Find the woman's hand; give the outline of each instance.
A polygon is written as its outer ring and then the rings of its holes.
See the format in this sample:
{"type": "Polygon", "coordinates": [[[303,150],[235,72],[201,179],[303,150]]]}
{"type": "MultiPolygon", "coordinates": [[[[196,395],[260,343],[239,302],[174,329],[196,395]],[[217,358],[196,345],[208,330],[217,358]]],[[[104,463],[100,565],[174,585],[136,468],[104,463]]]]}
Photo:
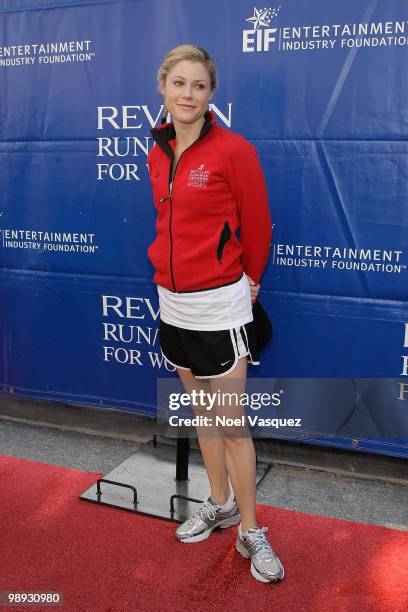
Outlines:
{"type": "Polygon", "coordinates": [[[260,284],[256,284],[246,273],[247,278],[249,282],[251,295],[251,302],[253,305],[256,301],[260,290],[260,284]]]}

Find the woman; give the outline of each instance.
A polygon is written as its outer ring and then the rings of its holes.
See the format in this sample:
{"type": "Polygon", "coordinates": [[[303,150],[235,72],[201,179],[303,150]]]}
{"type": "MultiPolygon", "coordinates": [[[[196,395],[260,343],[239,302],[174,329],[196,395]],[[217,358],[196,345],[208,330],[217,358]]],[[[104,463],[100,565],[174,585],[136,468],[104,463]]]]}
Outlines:
{"type": "MultiPolygon", "coordinates": [[[[271,237],[271,225],[265,181],[255,148],[241,136],[217,124],[209,105],[217,86],[217,72],[211,56],[201,47],[186,44],[176,47],[167,54],[158,71],[158,89],[164,97],[164,113],[161,126],[151,130],[155,143],[148,155],[148,165],[157,213],[156,238],[147,251],[155,270],[154,280],[158,287],[160,310],[160,342],[163,355],[176,369],[187,392],[203,390],[209,393],[226,391],[245,392],[248,359],[254,364],[259,364],[252,308],[260,289],[259,281],[268,260],[271,237]],[[165,122],[169,112],[173,122],[165,122]]],[[[245,557],[250,558],[252,576],[265,583],[283,579],[284,570],[266,537],[267,528],[258,526],[256,519],[256,458],[253,442],[247,430],[229,432],[213,427],[197,427],[199,442],[212,493],[190,518],[176,529],[176,538],[183,543],[199,542],[209,537],[215,528],[238,525],[236,549],[245,557]]],[[[242,409],[237,406],[215,406],[216,414],[240,416],[242,409]]],[[[203,414],[206,406],[194,407],[196,414],[203,414]]]]}

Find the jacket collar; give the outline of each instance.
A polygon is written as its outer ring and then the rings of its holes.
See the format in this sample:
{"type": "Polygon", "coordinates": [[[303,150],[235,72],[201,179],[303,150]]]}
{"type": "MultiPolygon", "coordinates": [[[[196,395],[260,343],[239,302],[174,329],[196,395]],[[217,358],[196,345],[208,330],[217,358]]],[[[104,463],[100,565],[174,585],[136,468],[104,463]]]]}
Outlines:
{"type": "MultiPolygon", "coordinates": [[[[153,138],[163,151],[172,159],[174,156],[174,151],[169,142],[171,140],[175,140],[176,136],[176,133],[173,122],[169,122],[154,128],[150,130],[153,138]]],[[[210,131],[212,127],[216,125],[216,119],[213,111],[206,111],[204,115],[204,123],[196,142],[201,139],[210,131]]]]}

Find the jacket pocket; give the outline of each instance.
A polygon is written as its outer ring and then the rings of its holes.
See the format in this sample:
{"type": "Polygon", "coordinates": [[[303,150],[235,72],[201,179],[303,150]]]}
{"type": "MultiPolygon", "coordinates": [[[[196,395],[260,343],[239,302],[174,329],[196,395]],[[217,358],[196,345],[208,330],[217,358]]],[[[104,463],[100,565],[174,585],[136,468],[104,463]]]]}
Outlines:
{"type": "Polygon", "coordinates": [[[223,252],[226,242],[230,239],[232,234],[229,226],[228,222],[225,222],[222,230],[220,234],[219,240],[217,248],[217,258],[219,262],[221,262],[223,254],[223,252]]]}

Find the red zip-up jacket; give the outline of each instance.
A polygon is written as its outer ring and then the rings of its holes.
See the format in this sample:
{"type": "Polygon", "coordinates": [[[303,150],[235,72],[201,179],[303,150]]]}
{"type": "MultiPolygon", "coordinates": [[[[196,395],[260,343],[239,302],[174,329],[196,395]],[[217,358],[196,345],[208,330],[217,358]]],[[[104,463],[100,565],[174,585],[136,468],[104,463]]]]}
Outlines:
{"type": "Polygon", "coordinates": [[[154,282],[174,292],[183,292],[210,289],[233,283],[245,272],[258,284],[268,259],[272,234],[272,228],[265,180],[255,147],[243,137],[217,124],[213,111],[206,111],[204,123],[198,139],[183,152],[176,167],[171,191],[170,184],[176,135],[173,123],[167,123],[150,130],[156,143],[149,152],[147,160],[157,214],[155,239],[148,249],[148,256],[155,269],[154,282]],[[235,234],[239,228],[240,238],[235,234]]]}

